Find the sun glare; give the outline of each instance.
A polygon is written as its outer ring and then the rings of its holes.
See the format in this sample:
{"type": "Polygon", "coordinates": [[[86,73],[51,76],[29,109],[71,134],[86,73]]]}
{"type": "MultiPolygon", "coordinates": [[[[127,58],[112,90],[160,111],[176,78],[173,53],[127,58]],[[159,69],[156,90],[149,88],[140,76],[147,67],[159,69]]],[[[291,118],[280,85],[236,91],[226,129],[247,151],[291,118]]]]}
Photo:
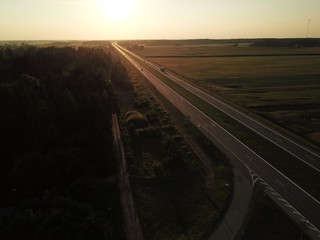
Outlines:
{"type": "Polygon", "coordinates": [[[102,7],[107,17],[113,21],[123,21],[129,18],[130,14],[132,13],[133,7],[133,0],[103,0],[102,3],[102,7]]]}

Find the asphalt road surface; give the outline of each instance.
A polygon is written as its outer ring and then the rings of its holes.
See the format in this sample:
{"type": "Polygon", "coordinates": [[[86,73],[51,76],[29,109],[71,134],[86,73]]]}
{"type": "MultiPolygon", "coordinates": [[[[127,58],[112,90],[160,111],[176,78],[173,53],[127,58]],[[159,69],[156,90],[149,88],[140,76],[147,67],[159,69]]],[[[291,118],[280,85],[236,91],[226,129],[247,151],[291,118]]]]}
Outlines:
{"type": "MultiPolygon", "coordinates": [[[[293,182],[245,145],[214,121],[169,87],[147,70],[142,67],[138,63],[128,56],[124,50],[116,45],[115,46],[133,65],[139,69],[144,76],[174,105],[185,115],[189,117],[191,122],[211,140],[217,146],[228,155],[232,155],[244,164],[258,176],[260,180],[266,183],[266,187],[273,189],[283,200],[283,204],[290,205],[300,219],[301,223],[306,222],[305,227],[308,234],[314,239],[320,239],[320,233],[318,229],[320,229],[320,202],[315,199],[293,182]],[[308,221],[303,221],[305,217],[308,221]]],[[[305,148],[301,148],[301,152],[304,151],[314,154],[305,148]]],[[[239,117],[244,115],[233,109],[239,117]]],[[[190,84],[190,91],[197,91],[190,84]]],[[[296,144],[288,139],[288,141],[298,148],[296,144]]],[[[223,106],[225,105],[221,101],[215,100],[223,106]]],[[[251,119],[257,127],[260,125],[251,119]]],[[[279,139],[282,136],[275,133],[279,139]]],[[[316,154],[311,157],[318,157],[316,154]]],[[[248,116],[246,119],[251,120],[248,116]]]]}

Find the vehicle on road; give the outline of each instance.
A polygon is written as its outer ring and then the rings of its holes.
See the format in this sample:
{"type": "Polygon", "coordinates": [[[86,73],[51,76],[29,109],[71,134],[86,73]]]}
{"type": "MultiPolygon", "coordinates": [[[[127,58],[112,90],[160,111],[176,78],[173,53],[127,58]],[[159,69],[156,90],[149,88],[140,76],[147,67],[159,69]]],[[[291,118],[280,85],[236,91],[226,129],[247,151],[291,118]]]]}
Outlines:
{"type": "Polygon", "coordinates": [[[164,67],[160,67],[160,70],[163,72],[165,72],[165,68],[164,67]]]}

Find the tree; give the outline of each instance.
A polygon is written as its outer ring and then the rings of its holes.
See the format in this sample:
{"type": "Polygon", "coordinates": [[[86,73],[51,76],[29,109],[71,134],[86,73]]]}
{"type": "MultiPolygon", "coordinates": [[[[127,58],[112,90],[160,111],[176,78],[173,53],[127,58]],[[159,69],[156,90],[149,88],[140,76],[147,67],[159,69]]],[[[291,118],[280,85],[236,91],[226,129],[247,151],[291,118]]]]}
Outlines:
{"type": "Polygon", "coordinates": [[[101,221],[96,215],[94,211],[90,206],[70,199],[61,195],[55,191],[46,192],[41,199],[27,200],[23,202],[14,216],[9,218],[4,221],[0,222],[0,234],[3,240],[15,239],[32,240],[67,240],[71,239],[76,240],[83,240],[87,239],[98,240],[104,240],[113,239],[112,228],[109,223],[101,221]]]}

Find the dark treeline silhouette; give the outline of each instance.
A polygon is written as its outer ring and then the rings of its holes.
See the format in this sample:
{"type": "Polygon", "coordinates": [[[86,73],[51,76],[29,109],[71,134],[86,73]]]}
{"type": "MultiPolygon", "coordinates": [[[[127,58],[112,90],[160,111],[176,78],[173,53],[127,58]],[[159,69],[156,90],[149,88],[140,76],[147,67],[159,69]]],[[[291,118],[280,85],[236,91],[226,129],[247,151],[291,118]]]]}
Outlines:
{"type": "MultiPolygon", "coordinates": [[[[139,45],[133,42],[136,42],[134,41],[124,41],[120,42],[121,45],[125,47],[130,51],[144,50],[144,46],[143,45],[139,45]]],[[[143,43],[144,44],[145,44],[144,40],[143,43]]]]}
{"type": "Polygon", "coordinates": [[[0,48],[0,139],[1,143],[0,160],[0,239],[114,239],[121,238],[121,222],[119,214],[119,200],[116,181],[117,165],[113,156],[111,124],[111,113],[118,110],[110,83],[112,76],[122,76],[126,74],[125,69],[117,62],[113,63],[110,55],[99,49],[83,48],[76,50],[72,48],[38,48],[26,45],[14,48],[6,47],[0,48]]]}
{"type": "Polygon", "coordinates": [[[320,39],[314,38],[297,38],[295,39],[265,39],[255,40],[253,44],[250,46],[259,47],[320,47],[320,39]]]}
{"type": "Polygon", "coordinates": [[[109,41],[105,41],[101,40],[99,42],[99,40],[97,41],[83,41],[82,44],[85,45],[90,45],[88,46],[93,45],[106,46],[110,47],[112,46],[110,42],[109,41]]]}

